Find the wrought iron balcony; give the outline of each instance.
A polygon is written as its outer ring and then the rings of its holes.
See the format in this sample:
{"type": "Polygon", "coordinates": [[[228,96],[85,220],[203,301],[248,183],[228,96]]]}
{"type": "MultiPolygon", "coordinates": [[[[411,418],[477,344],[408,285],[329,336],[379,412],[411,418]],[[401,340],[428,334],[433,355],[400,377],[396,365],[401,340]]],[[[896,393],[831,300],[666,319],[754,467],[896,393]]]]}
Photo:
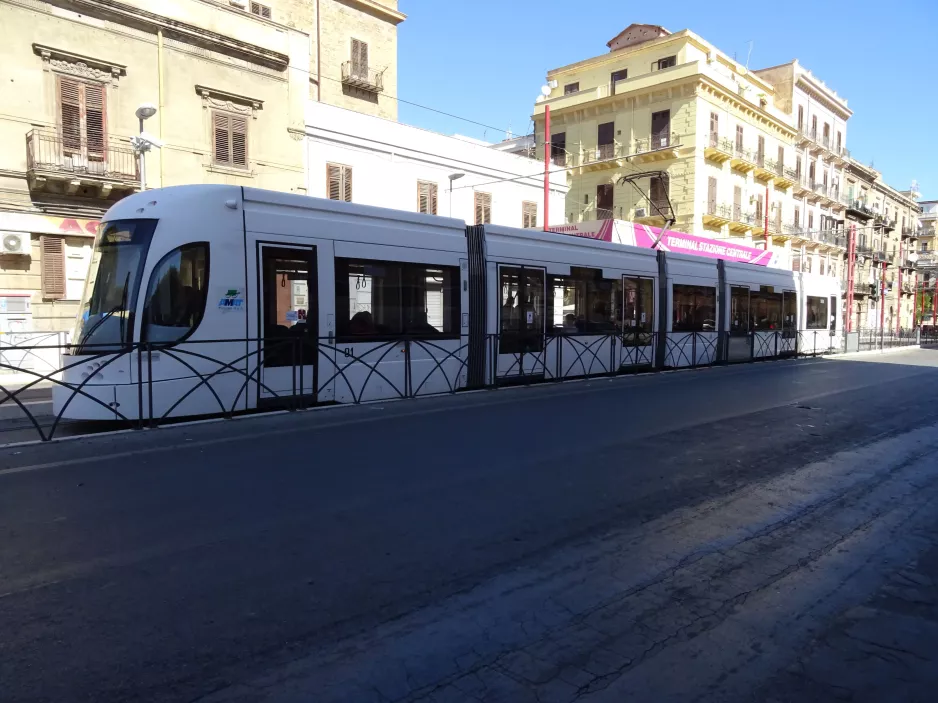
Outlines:
{"type": "Polygon", "coordinates": [[[855,251],[857,256],[873,257],[873,251],[871,247],[864,245],[857,244],[855,251]]]}
{"type": "Polygon", "coordinates": [[[38,191],[46,190],[74,194],[81,192],[107,199],[113,191],[133,191],[139,187],[138,157],[129,143],[112,138],[94,140],[78,137],[63,136],[54,132],[32,129],[26,136],[27,158],[27,178],[31,190],[38,191]]]}
{"type": "Polygon", "coordinates": [[[644,138],[635,140],[631,157],[631,163],[644,163],[675,158],[681,145],[679,135],[675,133],[656,134],[649,138],[644,138]]]}
{"type": "Polygon", "coordinates": [[[846,203],[847,214],[858,218],[867,221],[873,217],[875,213],[872,209],[868,207],[864,201],[855,199],[846,203]]]}
{"type": "Polygon", "coordinates": [[[901,228],[901,237],[906,238],[910,238],[918,236],[918,234],[914,228],[907,226],[901,228]]]}
{"type": "Polygon", "coordinates": [[[727,138],[720,138],[716,133],[710,133],[708,144],[705,148],[705,158],[721,163],[732,158],[734,150],[733,142],[727,138]]]}
{"type": "Polygon", "coordinates": [[[344,61],[341,67],[342,79],[342,83],[365,91],[378,93],[384,91],[383,80],[383,76],[384,70],[377,71],[350,61],[344,61]]]}
{"type": "Polygon", "coordinates": [[[737,144],[734,148],[734,152],[731,164],[732,168],[743,173],[747,173],[756,167],[755,158],[751,149],[741,147],[737,144]]]}
{"type": "Polygon", "coordinates": [[[721,227],[732,220],[732,209],[729,205],[723,204],[717,204],[715,201],[706,203],[703,219],[704,224],[717,227],[721,227]]]}

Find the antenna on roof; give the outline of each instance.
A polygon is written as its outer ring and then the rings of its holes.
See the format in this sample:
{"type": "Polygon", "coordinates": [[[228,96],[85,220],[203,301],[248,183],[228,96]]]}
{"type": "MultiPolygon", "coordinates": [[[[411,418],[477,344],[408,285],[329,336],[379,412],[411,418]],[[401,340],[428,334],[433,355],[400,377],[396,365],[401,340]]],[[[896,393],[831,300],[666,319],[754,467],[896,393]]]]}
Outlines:
{"type": "Polygon", "coordinates": [[[749,47],[747,55],[746,68],[748,72],[748,69],[749,63],[754,43],[751,39],[748,43],[749,47]]]}

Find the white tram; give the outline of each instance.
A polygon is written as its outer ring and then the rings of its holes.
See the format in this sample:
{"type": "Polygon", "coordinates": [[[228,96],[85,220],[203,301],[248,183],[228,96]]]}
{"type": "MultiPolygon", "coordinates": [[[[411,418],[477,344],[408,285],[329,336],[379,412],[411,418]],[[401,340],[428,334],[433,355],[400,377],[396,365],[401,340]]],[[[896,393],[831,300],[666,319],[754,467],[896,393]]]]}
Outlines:
{"type": "Polygon", "coordinates": [[[137,193],[115,204],[102,219],[69,356],[53,394],[55,412],[68,419],[129,419],[192,416],[249,410],[290,400],[343,403],[431,394],[535,378],[551,380],[645,368],[678,367],[824,350],[839,346],[840,288],[837,279],[651,250],[538,231],[491,226],[470,227],[458,220],[234,186],[192,185],[137,193]]]}

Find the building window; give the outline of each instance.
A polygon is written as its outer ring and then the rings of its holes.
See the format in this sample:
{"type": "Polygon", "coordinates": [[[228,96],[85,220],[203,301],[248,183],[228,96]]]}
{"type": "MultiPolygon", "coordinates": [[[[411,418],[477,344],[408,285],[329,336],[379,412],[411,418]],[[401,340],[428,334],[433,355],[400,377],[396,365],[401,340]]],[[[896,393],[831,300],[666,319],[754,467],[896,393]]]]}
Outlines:
{"type": "Polygon", "coordinates": [[[800,208],[796,206],[794,209],[794,217],[793,224],[797,229],[800,225],[800,208]]]}
{"type": "Polygon", "coordinates": [[[499,266],[500,305],[498,349],[498,354],[514,354],[524,352],[539,352],[543,350],[544,342],[546,309],[545,290],[545,271],[539,268],[499,266]]]}
{"type": "Polygon", "coordinates": [[[715,147],[718,145],[719,137],[719,117],[718,113],[711,112],[710,115],[709,127],[710,137],[710,146],[715,147]]]}
{"type": "Polygon", "coordinates": [[[143,340],[148,342],[169,343],[180,341],[196,329],[203,318],[207,300],[209,269],[209,243],[202,242],[185,245],[174,250],[162,258],[151,274],[144,313],[143,340]]]}
{"type": "Polygon", "coordinates": [[[566,137],[565,133],[556,133],[551,135],[551,157],[552,161],[555,165],[562,166],[566,166],[566,137]]]}
{"type": "Polygon", "coordinates": [[[389,336],[408,335],[433,338],[458,336],[460,312],[460,275],[457,266],[335,258],[335,273],[337,339],[346,342],[385,338],[389,336]]]}
{"type": "Polygon", "coordinates": [[[238,168],[246,168],[248,163],[247,150],[247,137],[248,123],[247,118],[220,112],[212,112],[213,126],[213,163],[238,168]]]}
{"type": "Polygon", "coordinates": [[[666,148],[670,145],[670,110],[665,110],[652,113],[651,118],[652,144],[652,149],[657,149],[666,148]]]}
{"type": "Polygon", "coordinates": [[[652,208],[651,216],[658,215],[665,216],[669,208],[669,176],[665,174],[662,176],[655,176],[650,179],[650,200],[652,208]]]}
{"type": "Polygon", "coordinates": [[[106,97],[104,85],[83,82],[59,76],[58,80],[60,111],[60,121],[63,151],[67,154],[80,154],[91,160],[103,160],[105,156],[106,122],[106,97]]]}
{"type": "Polygon", "coordinates": [[[802,158],[800,155],[796,157],[796,176],[797,180],[801,181],[802,169],[802,158]]]}
{"type": "Polygon", "coordinates": [[[841,152],[842,146],[842,134],[839,130],[837,133],[836,140],[836,150],[838,153],[841,152]]]}
{"type": "Polygon", "coordinates": [[[742,151],[744,147],[744,130],[742,125],[736,125],[736,151],[742,151]]]}
{"type": "Polygon", "coordinates": [[[808,213],[807,223],[807,227],[809,231],[813,230],[814,224],[814,215],[813,211],[808,213]]]}
{"type": "Polygon", "coordinates": [[[251,13],[264,18],[269,19],[271,18],[271,7],[255,2],[251,2],[250,7],[251,13]]]}
{"type": "Polygon", "coordinates": [[[656,70],[661,70],[676,66],[676,56],[670,56],[658,60],[655,64],[656,70]]]}
{"type": "Polygon", "coordinates": [[[763,166],[765,157],[765,139],[763,135],[759,135],[757,141],[757,162],[759,166],[763,166]]]}
{"type": "Polygon", "coordinates": [[[566,84],[564,87],[564,95],[567,95],[575,93],[579,91],[579,82],[575,82],[570,84],[566,84]]]}
{"type": "Polygon", "coordinates": [[[64,239],[60,237],[43,235],[40,240],[41,254],[41,290],[43,298],[54,300],[63,299],[66,294],[65,260],[64,239]]]}
{"type": "Polygon", "coordinates": [[[475,192],[474,196],[475,216],[475,225],[491,224],[491,215],[492,197],[490,193],[480,192],[475,192]]]}
{"type": "Polygon", "coordinates": [[[436,183],[423,181],[418,181],[418,212],[426,214],[437,215],[438,195],[437,197],[438,188],[436,183]]]}
{"type": "Polygon", "coordinates": [[[811,134],[812,138],[816,138],[817,134],[817,116],[812,116],[811,123],[811,134]]]}
{"type": "Polygon", "coordinates": [[[522,202],[522,228],[537,228],[537,203],[529,201],[522,202]]]}
{"type": "Polygon", "coordinates": [[[353,76],[367,79],[369,62],[368,55],[368,43],[352,37],[350,52],[351,72],[353,76]]]}
{"type": "Polygon", "coordinates": [[[780,175],[783,171],[784,167],[785,155],[784,146],[779,145],[778,150],[778,160],[777,171],[780,175]]]}
{"type": "Polygon", "coordinates": [[[352,168],[349,166],[334,164],[327,164],[327,197],[332,200],[348,202],[352,202],[352,168]]]}
{"type": "Polygon", "coordinates": [[[800,132],[803,128],[804,122],[804,110],[802,105],[799,105],[798,108],[797,127],[800,132]]]}
{"type": "Polygon", "coordinates": [[[610,94],[615,94],[615,84],[619,81],[626,80],[628,76],[628,72],[627,69],[621,69],[611,73],[611,77],[610,79],[611,83],[610,94]]]}

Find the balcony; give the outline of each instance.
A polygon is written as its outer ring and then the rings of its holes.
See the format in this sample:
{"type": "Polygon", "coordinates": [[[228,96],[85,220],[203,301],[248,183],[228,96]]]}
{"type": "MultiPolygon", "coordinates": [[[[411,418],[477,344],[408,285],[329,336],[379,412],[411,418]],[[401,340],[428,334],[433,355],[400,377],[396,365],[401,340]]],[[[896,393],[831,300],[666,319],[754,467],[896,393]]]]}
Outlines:
{"type": "Polygon", "coordinates": [[[656,162],[676,158],[681,144],[677,134],[671,133],[654,135],[650,138],[639,139],[635,141],[633,151],[629,161],[634,164],[656,162]]]}
{"type": "Polygon", "coordinates": [[[30,190],[70,194],[81,194],[108,199],[113,193],[126,194],[139,188],[138,158],[131,146],[126,142],[110,138],[96,141],[78,138],[64,137],[56,133],[34,129],[26,134],[27,158],[27,177],[30,190]]]}
{"type": "Polygon", "coordinates": [[[729,224],[729,229],[733,232],[741,234],[745,234],[756,226],[756,216],[752,213],[743,213],[740,208],[734,206],[731,220],[729,224]]]}
{"type": "Polygon", "coordinates": [[[610,168],[616,168],[622,166],[627,153],[626,145],[613,144],[602,144],[594,149],[588,149],[584,151],[580,159],[578,172],[587,172],[598,171],[610,168]]]}
{"type": "Polygon", "coordinates": [[[710,134],[708,145],[704,151],[706,158],[717,163],[723,163],[732,158],[734,150],[733,142],[727,138],[719,138],[717,134],[710,134]]]}
{"type": "Polygon", "coordinates": [[[784,165],[773,159],[767,159],[766,163],[766,167],[771,170],[774,183],[777,189],[786,190],[792,186],[797,181],[797,175],[794,169],[784,167],[784,165]]]}
{"type": "Polygon", "coordinates": [[[797,143],[801,146],[807,146],[816,141],[816,130],[811,130],[804,127],[799,127],[798,130],[797,143]]]}
{"type": "Polygon", "coordinates": [[[706,208],[703,215],[703,223],[708,226],[715,227],[721,227],[729,223],[732,218],[732,211],[729,205],[722,204],[718,204],[711,202],[706,204],[706,208]]]}
{"type": "Polygon", "coordinates": [[[862,245],[858,244],[855,249],[856,256],[863,257],[872,258],[873,254],[873,250],[870,246],[862,245]]]}
{"type": "Polygon", "coordinates": [[[867,206],[865,202],[858,200],[848,199],[846,206],[846,214],[854,218],[867,222],[874,216],[873,210],[867,206]]]}
{"type": "Polygon", "coordinates": [[[370,69],[366,66],[360,65],[351,61],[346,61],[341,64],[342,83],[368,92],[379,93],[384,91],[383,80],[383,76],[384,70],[378,71],[370,69]]]}
{"type": "Polygon", "coordinates": [[[755,158],[754,178],[764,183],[766,183],[774,178],[775,174],[775,169],[769,164],[774,163],[763,154],[756,153],[755,158]]]}
{"type": "Polygon", "coordinates": [[[873,293],[873,288],[872,284],[856,281],[855,280],[853,289],[855,295],[862,295],[869,296],[873,293]]]}
{"type": "Polygon", "coordinates": [[[872,252],[873,260],[881,263],[887,261],[887,254],[885,250],[881,249],[877,249],[872,252]]]}
{"type": "Polygon", "coordinates": [[[823,187],[822,183],[808,179],[806,197],[809,202],[819,202],[822,197],[822,192],[823,187]]]}
{"type": "Polygon", "coordinates": [[[751,150],[736,145],[731,163],[731,168],[741,173],[748,173],[756,168],[755,158],[751,150]]]}
{"type": "Polygon", "coordinates": [[[916,238],[917,234],[916,230],[911,227],[906,226],[901,228],[901,236],[903,239],[912,238],[916,238]]]}
{"type": "Polygon", "coordinates": [[[806,196],[812,191],[807,180],[802,173],[795,171],[795,179],[793,185],[793,193],[794,197],[801,198],[806,196]]]}

